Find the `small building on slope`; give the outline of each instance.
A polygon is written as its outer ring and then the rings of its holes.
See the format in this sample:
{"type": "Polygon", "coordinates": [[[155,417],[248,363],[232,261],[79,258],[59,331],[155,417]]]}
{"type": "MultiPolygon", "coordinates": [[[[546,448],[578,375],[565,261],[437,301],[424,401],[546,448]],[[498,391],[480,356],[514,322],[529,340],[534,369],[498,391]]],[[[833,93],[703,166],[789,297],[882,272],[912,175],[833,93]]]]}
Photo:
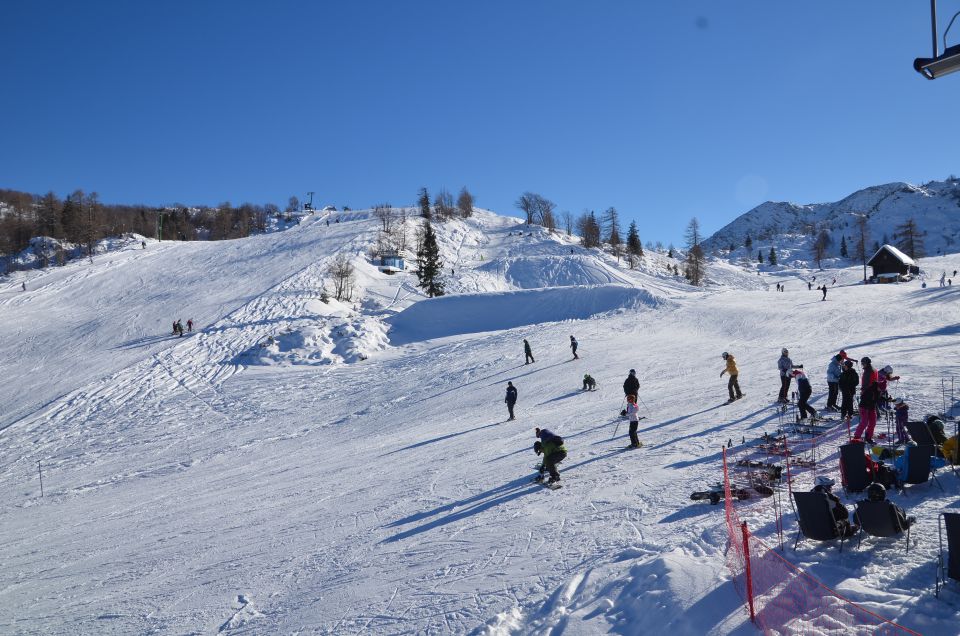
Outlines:
{"type": "Polygon", "coordinates": [[[895,247],[885,243],[867,263],[872,268],[874,280],[886,282],[894,281],[911,274],[919,274],[919,268],[915,261],[895,247]]]}

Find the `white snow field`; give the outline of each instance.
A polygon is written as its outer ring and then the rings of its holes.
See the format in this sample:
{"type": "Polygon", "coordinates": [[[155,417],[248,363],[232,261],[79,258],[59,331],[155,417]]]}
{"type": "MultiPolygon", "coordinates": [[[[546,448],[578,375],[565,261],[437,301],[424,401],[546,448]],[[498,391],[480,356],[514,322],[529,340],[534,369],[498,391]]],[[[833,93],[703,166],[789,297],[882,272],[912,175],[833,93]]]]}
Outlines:
{"type": "MultiPolygon", "coordinates": [[[[824,404],[826,362],[839,348],[894,366],[914,415],[941,410],[941,380],[960,371],[957,312],[960,287],[858,286],[859,269],[815,273],[839,279],[824,302],[799,279],[777,294],[770,278],[726,264],[711,264],[711,286],[697,291],[665,272],[666,258],[648,254],[638,271],[508,218],[480,211],[473,219],[438,225],[451,295],[424,301],[411,274],[384,275],[365,260],[378,221],[361,211],[332,224],[312,215],[285,232],[233,241],[153,244],[56,269],[15,274],[0,289],[0,619],[2,634],[648,634],[754,634],[724,562],[727,536],[722,507],[690,501],[689,494],[720,478],[721,445],[775,429],[776,359],[785,345],[811,375],[817,409],[824,404]],[[563,488],[553,492],[530,482],[535,472],[534,427],[547,427],[564,436],[570,456],[560,465],[563,488]],[[355,256],[359,288],[354,302],[321,301],[325,267],[337,251],[355,256]],[[643,449],[627,452],[621,383],[633,367],[641,381],[643,449]],[[736,354],[745,398],[727,406],[722,351],[736,354]],[[516,421],[507,421],[503,396],[508,379],[520,390],[516,421]],[[174,318],[195,319],[197,330],[181,339],[169,335],[174,318]],[[594,393],[579,390],[586,371],[599,381],[594,393]],[[521,341],[528,338],[537,362],[525,366],[521,341]],[[569,335],[579,339],[581,360],[571,361],[569,335]]],[[[900,542],[871,541],[859,550],[805,542],[784,556],[871,610],[925,634],[956,634],[960,593],[950,588],[942,601],[933,598],[936,513],[960,502],[960,479],[941,470],[944,492],[929,484],[892,497],[919,518],[908,555],[900,542]]],[[[954,269],[960,257],[924,260],[929,270],[954,269]]],[[[813,272],[778,272],[778,282],[813,272]]],[[[788,535],[797,529],[793,514],[786,514],[788,535]]]]}

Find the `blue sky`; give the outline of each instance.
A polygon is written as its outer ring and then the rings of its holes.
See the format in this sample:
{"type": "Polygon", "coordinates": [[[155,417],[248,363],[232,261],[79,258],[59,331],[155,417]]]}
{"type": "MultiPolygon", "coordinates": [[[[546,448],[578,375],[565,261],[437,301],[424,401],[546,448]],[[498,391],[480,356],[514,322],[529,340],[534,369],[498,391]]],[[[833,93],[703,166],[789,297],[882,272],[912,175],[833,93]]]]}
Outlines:
{"type": "MultiPolygon", "coordinates": [[[[98,191],[105,202],[215,204],[221,201],[284,204],[290,195],[316,191],[315,203],[360,206],[413,204],[418,187],[472,190],[478,205],[509,214],[522,191],[536,191],[572,212],[616,206],[626,220],[637,219],[643,240],[679,241],[688,220],[697,215],[708,234],[763,200],[831,201],[865,186],[894,181],[923,182],[959,173],[956,118],[960,96],[960,75],[927,82],[911,69],[913,57],[930,54],[929,3],[876,0],[630,2],[626,1],[340,2],[56,2],[9,0],[0,4],[0,140],[0,187],[38,192],[98,191]]],[[[941,2],[941,30],[960,2],[941,2]]]]}

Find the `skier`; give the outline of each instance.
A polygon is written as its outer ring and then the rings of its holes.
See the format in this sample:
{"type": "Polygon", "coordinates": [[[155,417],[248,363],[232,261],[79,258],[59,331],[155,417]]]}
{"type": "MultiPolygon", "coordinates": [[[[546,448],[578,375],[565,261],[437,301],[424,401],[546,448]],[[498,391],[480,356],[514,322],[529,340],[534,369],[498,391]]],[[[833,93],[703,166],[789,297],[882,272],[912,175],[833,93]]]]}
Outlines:
{"type": "MultiPolygon", "coordinates": [[[[810,281],[808,281],[808,291],[811,290],[812,290],[812,282],[810,281]]],[[[819,286],[818,289],[819,291],[819,286]]]]}
{"type": "Polygon", "coordinates": [[[840,412],[841,418],[845,419],[848,423],[851,419],[854,411],[853,404],[853,399],[859,380],[857,373],[853,369],[853,360],[844,360],[844,370],[843,370],[838,381],[838,385],[842,396],[840,412]]]}
{"type": "Polygon", "coordinates": [[[900,376],[894,376],[892,367],[886,364],[878,373],[878,409],[884,411],[889,411],[889,403],[891,398],[887,391],[889,381],[896,381],[900,379],[900,376]]]}
{"type": "Polygon", "coordinates": [[[878,381],[878,374],[873,368],[869,357],[861,358],[862,375],[860,386],[860,421],[856,429],[855,437],[863,439],[869,444],[873,445],[873,435],[877,419],[878,381]]]}
{"type": "Polygon", "coordinates": [[[570,345],[573,356],[573,359],[580,359],[577,353],[578,343],[574,336],[572,334],[570,337],[570,345]]]}
{"type": "Polygon", "coordinates": [[[523,341],[524,346],[525,358],[525,365],[530,363],[535,362],[532,353],[530,345],[528,341],[525,338],[523,341]]]}
{"type": "Polygon", "coordinates": [[[909,415],[909,406],[902,397],[898,397],[895,401],[894,407],[896,427],[897,444],[905,444],[909,439],[906,429],[906,425],[909,415]]]}
{"type": "Polygon", "coordinates": [[[824,301],[826,300],[827,290],[827,286],[824,284],[821,289],[822,289],[822,299],[820,300],[824,301]]]}
{"type": "Polygon", "coordinates": [[[728,387],[729,397],[728,404],[743,397],[738,382],[738,370],[734,356],[726,352],[722,352],[722,358],[726,363],[726,368],[721,371],[720,377],[722,378],[725,372],[729,374],[728,387]]]}
{"type": "Polygon", "coordinates": [[[514,411],[514,407],[518,398],[517,390],[512,383],[512,381],[508,381],[508,385],[506,389],[506,394],[504,402],[506,403],[509,415],[508,420],[515,420],[514,411]]]}
{"type": "Polygon", "coordinates": [[[25,282],[22,282],[22,291],[24,292],[26,291],[26,287],[25,282]]]}
{"type": "Polygon", "coordinates": [[[187,325],[187,329],[188,333],[192,332],[193,323],[192,318],[190,319],[188,319],[187,325]]]}
{"type": "Polygon", "coordinates": [[[628,377],[623,384],[623,389],[626,397],[633,396],[638,396],[639,386],[639,381],[636,376],[636,373],[634,369],[630,369],[628,377]]]}
{"type": "Polygon", "coordinates": [[[802,370],[798,370],[792,371],[797,380],[798,394],[798,401],[797,405],[799,413],[799,419],[802,421],[806,419],[808,412],[813,420],[818,419],[818,413],[807,403],[812,393],[812,386],[802,370]]]}
{"type": "Polygon", "coordinates": [[[811,492],[819,492],[826,498],[832,514],[839,526],[844,537],[850,537],[856,534],[859,530],[859,526],[855,524],[851,524],[849,520],[849,511],[844,504],[842,504],[838,497],[831,492],[831,487],[835,484],[834,480],[824,475],[818,475],[814,481],[815,485],[811,492]]]}
{"type": "Polygon", "coordinates": [[[145,240],[143,240],[141,241],[142,249],[146,249],[146,244],[145,240]]]}
{"type": "Polygon", "coordinates": [[[177,326],[177,322],[175,319],[172,324],[172,334],[175,335],[176,335],[178,331],[177,326]]]}
{"type": "Polygon", "coordinates": [[[799,366],[793,365],[791,358],[790,360],[788,349],[783,348],[778,363],[778,367],[780,374],[781,386],[778,398],[778,402],[783,403],[789,403],[788,395],[791,379],[791,373],[793,369],[802,368],[802,365],[799,366]]]}
{"type": "Polygon", "coordinates": [[[837,404],[840,377],[843,371],[841,363],[843,359],[841,355],[838,354],[833,357],[828,365],[826,373],[828,388],[828,397],[826,410],[831,411],[835,411],[839,410],[837,404]]]}
{"type": "Polygon", "coordinates": [[[641,444],[639,441],[637,433],[639,422],[639,410],[636,403],[636,396],[630,394],[627,398],[627,406],[626,411],[630,423],[629,426],[630,448],[640,448],[641,444]]]}
{"type": "Polygon", "coordinates": [[[178,334],[178,337],[182,337],[184,333],[184,331],[181,319],[176,320],[176,330],[178,334]]]}
{"type": "Polygon", "coordinates": [[[939,283],[940,287],[944,287],[945,285],[946,276],[946,272],[944,271],[940,279],[939,283]]]}
{"type": "Polygon", "coordinates": [[[596,383],[594,379],[589,374],[585,374],[583,378],[583,390],[594,390],[596,387],[596,383]]]}
{"type": "Polygon", "coordinates": [[[565,459],[567,454],[564,444],[563,439],[559,436],[546,429],[535,428],[535,434],[538,439],[534,445],[534,450],[538,456],[543,453],[543,460],[539,468],[539,475],[536,481],[543,481],[544,471],[549,472],[550,478],[546,484],[554,484],[560,481],[560,476],[557,470],[556,465],[565,459]]]}

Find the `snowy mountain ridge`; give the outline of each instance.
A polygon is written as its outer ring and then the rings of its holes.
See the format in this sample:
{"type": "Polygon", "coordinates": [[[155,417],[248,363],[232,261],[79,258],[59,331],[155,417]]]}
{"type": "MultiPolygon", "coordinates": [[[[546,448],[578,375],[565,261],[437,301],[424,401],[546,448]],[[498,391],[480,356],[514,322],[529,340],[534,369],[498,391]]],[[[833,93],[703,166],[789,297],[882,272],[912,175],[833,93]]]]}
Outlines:
{"type": "Polygon", "coordinates": [[[704,241],[704,248],[710,252],[727,254],[731,244],[736,248],[733,257],[750,256],[744,246],[747,235],[752,239],[751,253],[754,258],[761,249],[765,255],[771,246],[794,256],[794,265],[803,266],[813,262],[812,247],[819,231],[826,230],[832,239],[827,256],[838,257],[842,237],[846,237],[849,253],[853,255],[853,242],[858,236],[855,224],[857,214],[868,217],[868,251],[872,255],[874,243],[895,243],[896,228],[909,219],[914,219],[920,231],[925,233],[923,239],[926,255],[950,254],[960,250],[960,179],[950,179],[944,181],[933,181],[920,186],[899,182],[864,188],[837,202],[801,205],[787,202],[766,202],[737,217],[704,241]]]}

